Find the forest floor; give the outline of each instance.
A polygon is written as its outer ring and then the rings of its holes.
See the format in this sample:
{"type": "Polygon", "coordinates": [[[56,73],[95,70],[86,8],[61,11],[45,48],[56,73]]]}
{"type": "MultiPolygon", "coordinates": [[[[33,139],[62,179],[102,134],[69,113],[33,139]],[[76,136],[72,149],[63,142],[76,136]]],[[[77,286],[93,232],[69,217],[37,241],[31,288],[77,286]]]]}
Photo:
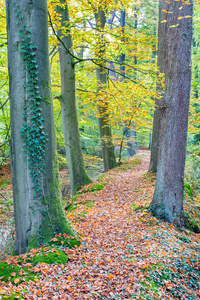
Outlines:
{"type": "MultiPolygon", "coordinates": [[[[147,208],[152,199],[155,185],[155,175],[148,173],[149,159],[150,152],[142,150],[135,157],[116,168],[106,173],[92,184],[83,189],[77,197],[64,201],[67,207],[66,216],[81,239],[81,245],[71,249],[60,247],[69,258],[66,264],[56,264],[38,263],[36,267],[31,263],[26,262],[27,254],[21,256],[22,263],[38,276],[33,281],[25,281],[21,270],[22,283],[16,276],[16,272],[12,273],[6,284],[0,275],[0,299],[50,299],[54,300],[61,299],[103,299],[107,300],[112,299],[118,300],[129,299],[180,299],[195,300],[200,299],[200,235],[187,229],[178,230],[174,225],[158,220],[149,213],[147,208]]],[[[200,217],[200,200],[186,195],[184,207],[187,213],[193,216],[199,223],[200,217]]],[[[10,256],[4,262],[17,266],[17,257],[10,256]]],[[[31,256],[37,255],[41,249],[31,251],[31,256]]],[[[1,193],[10,193],[8,185],[1,193]]],[[[56,247],[52,250],[59,255],[56,247]]],[[[8,216],[13,213],[9,210],[8,216]]],[[[52,240],[57,241],[59,236],[52,240]]],[[[7,212],[6,205],[3,209],[7,212]]]]}

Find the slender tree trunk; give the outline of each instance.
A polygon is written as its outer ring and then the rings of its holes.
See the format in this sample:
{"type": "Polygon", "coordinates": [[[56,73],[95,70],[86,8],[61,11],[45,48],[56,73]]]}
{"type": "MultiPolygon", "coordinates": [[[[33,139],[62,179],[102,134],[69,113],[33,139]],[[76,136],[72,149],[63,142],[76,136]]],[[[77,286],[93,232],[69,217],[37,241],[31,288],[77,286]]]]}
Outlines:
{"type": "MultiPolygon", "coordinates": [[[[198,100],[199,98],[199,78],[198,63],[199,63],[197,59],[195,59],[195,57],[197,54],[197,49],[199,45],[198,41],[197,43],[194,37],[193,38],[193,57],[194,55],[193,70],[194,82],[193,87],[194,93],[193,95],[196,100],[195,104],[194,105],[196,113],[198,113],[200,110],[200,105],[198,100]]],[[[200,141],[200,133],[198,133],[194,135],[194,144],[198,144],[200,141]]],[[[199,155],[200,157],[200,152],[199,155]]]]}
{"type": "MultiPolygon", "coordinates": [[[[123,130],[123,134],[120,146],[119,159],[119,163],[121,162],[121,158],[122,152],[123,147],[124,137],[126,137],[127,152],[128,156],[129,157],[133,156],[137,151],[136,134],[135,130],[134,129],[134,124],[131,122],[127,125],[128,122],[122,122],[123,130]],[[134,140],[134,141],[131,140],[135,139],[134,140]],[[130,129],[132,128],[133,130],[130,129]]],[[[125,40],[124,35],[126,19],[126,14],[125,10],[121,12],[121,17],[120,24],[122,37],[122,41],[124,44],[125,40]]],[[[116,81],[118,80],[117,76],[113,62],[109,62],[110,71],[109,69],[109,75],[112,81],[116,81]]],[[[119,57],[120,67],[120,71],[122,75],[125,75],[125,64],[124,66],[125,60],[125,54],[122,53],[119,57]]],[[[114,19],[115,15],[115,11],[112,17],[109,21],[110,27],[111,30],[114,19]]],[[[120,82],[124,81],[124,77],[122,76],[121,75],[120,82]]]]}
{"type": "MultiPolygon", "coordinates": [[[[108,105],[106,101],[103,101],[101,106],[101,103],[98,108],[100,116],[98,119],[99,133],[100,135],[102,152],[104,164],[104,170],[105,172],[112,168],[116,166],[116,160],[114,152],[114,147],[112,141],[112,137],[111,130],[109,122],[109,116],[107,112],[107,107],[108,105]]],[[[99,31],[99,49],[97,54],[100,60],[100,62],[103,57],[104,59],[105,51],[105,45],[104,36],[103,32],[106,21],[105,12],[99,8],[97,13],[95,13],[96,26],[99,31]]],[[[102,66],[101,66],[96,69],[97,83],[97,92],[98,92],[102,89],[107,86],[107,74],[104,68],[104,64],[102,61],[102,66]]]]}
{"type": "Polygon", "coordinates": [[[54,236],[55,233],[64,232],[74,236],[73,231],[66,220],[62,206],[57,163],[56,142],[53,122],[54,118],[50,82],[48,50],[48,26],[47,1],[43,0],[30,1],[26,0],[6,0],[8,41],[9,83],[10,92],[11,122],[11,154],[15,225],[16,230],[15,245],[15,250],[19,253],[23,253],[30,249],[38,246],[54,236]]]}
{"type": "MultiPolygon", "coordinates": [[[[194,89],[194,96],[197,100],[198,98],[198,80],[199,76],[198,71],[198,62],[195,62],[194,69],[195,86],[194,89]]],[[[196,50],[198,46],[197,45],[195,38],[193,38],[193,52],[194,58],[196,54],[197,56],[197,54],[196,50]]]]}
{"type": "MultiPolygon", "coordinates": [[[[126,138],[127,151],[128,157],[131,157],[136,154],[137,150],[136,135],[136,131],[134,130],[134,126],[133,122],[129,122],[131,123],[127,126],[124,121],[123,124],[123,128],[124,134],[126,138]],[[135,139],[134,140],[134,141],[131,140],[135,139]]],[[[120,23],[122,38],[122,43],[125,43],[125,39],[124,34],[125,34],[126,18],[126,11],[124,10],[122,11],[121,12],[121,18],[120,23]]],[[[125,60],[125,54],[123,53],[122,52],[119,58],[120,66],[120,71],[122,75],[125,75],[125,64],[124,66],[125,60]]],[[[135,29],[137,29],[137,20],[136,18],[135,25],[135,29]]],[[[120,80],[121,82],[124,81],[124,77],[121,77],[120,80]]],[[[135,58],[134,60],[134,64],[137,64],[137,60],[135,58]]],[[[121,156],[120,159],[121,161],[121,156]]]]}
{"type": "MultiPolygon", "coordinates": [[[[161,115],[162,99],[156,99],[155,102],[155,107],[153,121],[153,130],[151,140],[151,154],[149,170],[151,172],[156,172],[157,170],[158,154],[159,147],[160,133],[161,115]]],[[[159,68],[159,72],[161,73],[165,73],[165,54],[164,56],[165,48],[165,42],[166,26],[168,26],[164,23],[160,23],[166,18],[166,13],[162,11],[166,10],[167,6],[166,2],[162,0],[159,0],[159,9],[158,38],[158,42],[157,63],[157,67],[159,68]]],[[[165,94],[162,90],[161,83],[160,85],[157,81],[156,88],[159,95],[165,94]]]]}
{"type": "MultiPolygon", "coordinates": [[[[63,128],[64,134],[66,153],[68,163],[72,195],[76,194],[77,190],[79,187],[92,182],[86,172],[82,152],[81,143],[79,130],[76,103],[76,87],[75,68],[74,61],[73,57],[69,54],[62,44],[60,42],[59,51],[60,62],[61,82],[61,99],[60,97],[63,128]]],[[[71,35],[69,29],[67,29],[63,37],[61,29],[58,33],[62,40],[65,46],[73,53],[73,47],[71,35]]],[[[58,5],[57,10],[61,15],[61,26],[63,27],[68,26],[69,19],[68,7],[66,3],[64,9],[59,6],[58,5]]],[[[60,5],[66,2],[64,0],[60,0],[60,5]]]]}
{"type": "Polygon", "coordinates": [[[180,10],[182,3],[173,0],[166,10],[173,13],[166,13],[167,26],[165,34],[165,43],[166,47],[165,58],[165,73],[166,77],[165,84],[165,91],[161,113],[160,145],[158,157],[158,162],[156,184],[153,200],[151,203],[150,208],[154,215],[163,219],[171,223],[181,225],[183,212],[183,184],[184,168],[186,153],[186,146],[189,106],[191,79],[191,54],[192,32],[192,18],[184,16],[192,16],[192,4],[184,6],[184,9],[180,10]]]}

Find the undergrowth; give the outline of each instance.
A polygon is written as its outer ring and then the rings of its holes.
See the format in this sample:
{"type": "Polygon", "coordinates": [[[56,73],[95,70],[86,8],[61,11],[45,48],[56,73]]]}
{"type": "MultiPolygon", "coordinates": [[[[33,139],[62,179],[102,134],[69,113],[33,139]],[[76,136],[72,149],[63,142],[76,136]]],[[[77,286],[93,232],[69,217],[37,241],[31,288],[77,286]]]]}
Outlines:
{"type": "Polygon", "coordinates": [[[52,239],[44,246],[37,249],[32,249],[29,253],[16,257],[12,257],[0,263],[0,280],[4,282],[10,282],[14,285],[18,285],[25,281],[33,281],[39,278],[40,274],[38,273],[38,269],[36,270],[33,268],[39,264],[47,265],[56,264],[60,264],[64,265],[68,262],[68,257],[65,253],[65,249],[69,249],[80,246],[80,241],[75,238],[70,237],[64,234],[59,234],[52,239]]]}

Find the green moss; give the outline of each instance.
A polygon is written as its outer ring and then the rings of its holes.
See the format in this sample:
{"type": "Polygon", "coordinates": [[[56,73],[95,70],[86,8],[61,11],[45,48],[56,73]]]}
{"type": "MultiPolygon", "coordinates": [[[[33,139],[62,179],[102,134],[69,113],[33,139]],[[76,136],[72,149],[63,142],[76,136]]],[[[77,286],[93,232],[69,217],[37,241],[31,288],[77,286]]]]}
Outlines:
{"type": "Polygon", "coordinates": [[[2,277],[3,275],[2,281],[8,282],[8,278],[13,276],[11,275],[14,271],[16,274],[20,272],[20,267],[14,266],[11,265],[4,262],[0,263],[0,277],[2,277]]]}
{"type": "Polygon", "coordinates": [[[26,262],[30,262],[31,263],[35,266],[40,262],[40,263],[53,264],[66,264],[68,260],[68,256],[62,251],[58,249],[52,248],[50,248],[47,252],[45,247],[39,253],[32,257],[29,254],[27,257],[26,262]]]}
{"type": "Polygon", "coordinates": [[[98,184],[94,184],[90,186],[85,187],[78,192],[78,194],[80,194],[88,192],[93,192],[102,190],[107,183],[103,182],[105,183],[98,184]]]}
{"type": "Polygon", "coordinates": [[[46,105],[50,105],[51,104],[51,100],[50,97],[46,96],[42,98],[42,101],[46,103],[46,105]]]}
{"type": "Polygon", "coordinates": [[[55,235],[55,233],[52,227],[51,222],[49,219],[49,218],[46,217],[45,222],[44,221],[41,227],[38,231],[28,237],[28,247],[27,252],[31,251],[30,250],[38,247],[45,244],[47,242],[55,235]],[[46,230],[42,230],[41,228],[43,227],[44,229],[44,222],[46,225],[46,230]]]}
{"type": "Polygon", "coordinates": [[[75,238],[67,238],[61,235],[62,236],[58,236],[54,238],[49,242],[48,241],[48,245],[53,246],[60,246],[70,248],[70,249],[76,246],[79,247],[80,245],[80,241],[79,241],[75,238]]]}
{"type": "MultiPolygon", "coordinates": [[[[8,300],[25,299],[23,297],[23,293],[27,292],[25,289],[20,292],[22,293],[17,293],[13,292],[11,295],[7,296],[5,296],[1,295],[1,299],[4,300],[4,299],[8,300]]],[[[1,289],[0,291],[1,293],[1,289]]]]}
{"type": "Polygon", "coordinates": [[[35,273],[30,269],[27,267],[23,267],[19,265],[18,266],[14,266],[10,264],[3,262],[1,263],[0,264],[0,273],[1,281],[7,282],[11,282],[12,284],[17,285],[21,283],[21,282],[33,280],[39,277],[39,275],[35,273]],[[18,279],[19,281],[18,280],[15,284],[15,280],[18,279]],[[21,272],[24,274],[19,274],[21,272]]]}
{"type": "Polygon", "coordinates": [[[148,206],[148,204],[144,205],[145,206],[135,204],[131,204],[131,206],[135,211],[140,210],[145,210],[148,206]]]}
{"type": "Polygon", "coordinates": [[[92,186],[91,187],[91,192],[98,191],[102,190],[106,184],[107,183],[103,183],[101,184],[96,184],[92,186]]]}
{"type": "Polygon", "coordinates": [[[93,182],[91,178],[88,175],[85,169],[84,164],[82,164],[81,167],[81,169],[79,173],[79,178],[80,176],[79,180],[78,177],[75,184],[74,182],[74,188],[72,187],[73,191],[72,189],[72,194],[75,195],[77,194],[80,189],[81,189],[83,185],[84,186],[93,182]]]}
{"type": "Polygon", "coordinates": [[[73,230],[66,218],[63,207],[61,199],[60,185],[59,180],[59,173],[57,165],[57,153],[55,153],[53,160],[53,170],[52,179],[50,179],[48,183],[50,187],[50,194],[42,198],[42,204],[46,206],[46,210],[41,211],[42,216],[43,214],[43,219],[41,223],[40,228],[34,234],[29,236],[28,241],[28,251],[33,248],[37,248],[38,246],[43,245],[56,235],[56,234],[65,232],[67,234],[75,237],[76,235],[73,230]]]}

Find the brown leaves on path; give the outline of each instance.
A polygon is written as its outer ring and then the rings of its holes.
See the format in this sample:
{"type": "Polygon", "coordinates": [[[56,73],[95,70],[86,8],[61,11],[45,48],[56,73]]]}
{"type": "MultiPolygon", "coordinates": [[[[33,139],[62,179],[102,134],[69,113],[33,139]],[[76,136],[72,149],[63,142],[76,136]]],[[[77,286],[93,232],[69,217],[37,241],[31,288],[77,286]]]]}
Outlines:
{"type": "MultiPolygon", "coordinates": [[[[104,178],[107,183],[103,190],[93,193],[88,192],[81,196],[81,200],[94,200],[94,208],[78,207],[76,211],[66,215],[74,228],[80,235],[82,239],[81,247],[71,250],[65,249],[70,259],[66,265],[46,265],[47,270],[41,273],[40,279],[34,282],[22,283],[16,288],[9,283],[1,290],[2,285],[0,282],[0,296],[5,290],[26,289],[23,299],[74,299],[78,300],[87,299],[122,299],[185,299],[172,296],[176,283],[170,279],[166,280],[162,278],[159,285],[157,280],[154,285],[151,276],[152,270],[161,274],[166,266],[170,266],[171,270],[176,270],[176,262],[181,254],[183,259],[187,255],[188,265],[192,259],[197,257],[196,250],[191,247],[197,244],[195,234],[189,234],[190,244],[183,244],[179,238],[179,234],[174,227],[156,219],[149,214],[146,209],[152,198],[155,184],[155,177],[147,173],[149,162],[149,151],[138,152],[143,161],[133,168],[121,172],[117,169],[109,171],[104,178]],[[77,215],[83,215],[84,212],[86,217],[77,219],[77,215]]],[[[198,287],[193,293],[198,300],[198,287]]]]}

